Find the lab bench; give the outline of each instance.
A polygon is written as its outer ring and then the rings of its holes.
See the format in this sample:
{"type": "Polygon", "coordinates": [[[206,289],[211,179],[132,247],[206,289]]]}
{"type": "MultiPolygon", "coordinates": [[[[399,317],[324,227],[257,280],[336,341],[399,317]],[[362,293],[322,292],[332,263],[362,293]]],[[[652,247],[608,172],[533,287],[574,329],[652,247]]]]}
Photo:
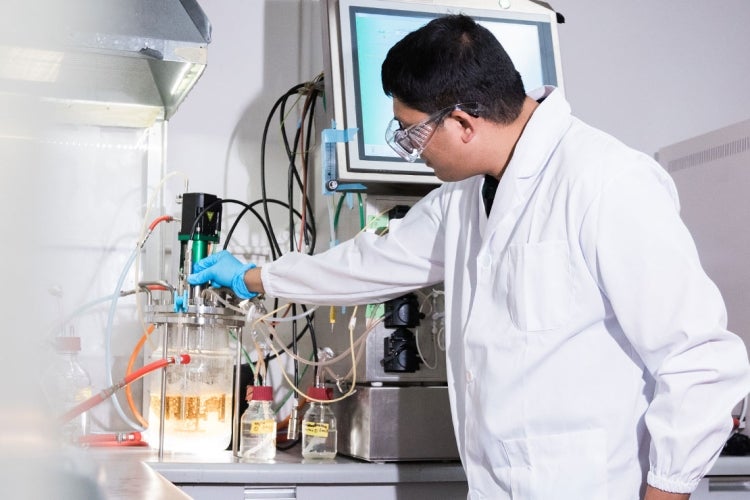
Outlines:
{"type": "MultiPolygon", "coordinates": [[[[104,499],[138,499],[182,500],[192,498],[196,500],[254,500],[258,499],[341,500],[390,500],[465,499],[468,490],[463,470],[459,462],[427,462],[371,463],[339,456],[335,460],[307,462],[301,458],[298,447],[286,452],[278,452],[274,463],[240,463],[233,459],[230,452],[223,452],[210,456],[166,453],[160,461],[156,451],[140,448],[120,449],[89,449],[78,452],[77,457],[81,470],[95,478],[104,499]]],[[[750,457],[736,457],[722,456],[691,498],[697,500],[734,500],[750,498],[750,457]]]]}
{"type": "Polygon", "coordinates": [[[217,500],[268,499],[330,500],[347,499],[368,500],[409,499],[420,500],[447,499],[466,499],[468,489],[464,472],[459,462],[369,463],[341,456],[329,461],[304,461],[297,447],[287,452],[278,452],[274,463],[240,463],[233,459],[230,452],[223,452],[210,456],[166,453],[160,461],[155,451],[142,449],[88,449],[78,455],[99,469],[95,472],[101,492],[108,499],[135,499],[152,498],[175,500],[188,498],[217,500]]]}

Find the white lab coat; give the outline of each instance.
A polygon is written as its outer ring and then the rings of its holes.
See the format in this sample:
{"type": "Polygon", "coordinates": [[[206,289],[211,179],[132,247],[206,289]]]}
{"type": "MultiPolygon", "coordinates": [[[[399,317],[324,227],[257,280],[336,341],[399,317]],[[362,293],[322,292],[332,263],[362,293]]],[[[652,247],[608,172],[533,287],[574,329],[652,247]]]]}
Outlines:
{"type": "Polygon", "coordinates": [[[358,304],[395,297],[413,289],[444,281],[449,392],[456,435],[472,499],[629,499],[642,497],[645,479],[658,488],[675,492],[691,492],[716,459],[731,429],[730,409],[750,391],[750,375],[745,347],[739,338],[726,330],[726,312],[720,293],[701,268],[694,243],[678,215],[677,193],[669,176],[653,160],[573,118],[562,92],[546,87],[533,97],[549,94],[530,119],[501,180],[489,218],[485,214],[481,194],[482,176],[440,186],[415,205],[385,237],[363,234],[315,257],[290,253],[261,269],[267,294],[317,304],[358,304]]]}

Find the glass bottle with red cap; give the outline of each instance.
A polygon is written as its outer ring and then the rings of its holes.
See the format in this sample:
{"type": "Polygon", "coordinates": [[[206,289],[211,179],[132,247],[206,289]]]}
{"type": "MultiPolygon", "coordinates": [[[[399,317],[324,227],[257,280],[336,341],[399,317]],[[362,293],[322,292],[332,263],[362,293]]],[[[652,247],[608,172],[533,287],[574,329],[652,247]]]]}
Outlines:
{"type": "Polygon", "coordinates": [[[277,425],[274,412],[272,408],[273,390],[271,386],[248,386],[246,396],[248,403],[248,408],[243,414],[241,420],[241,438],[239,452],[239,458],[243,461],[270,461],[275,458],[276,450],[276,435],[277,425]]]}
{"type": "Polygon", "coordinates": [[[337,437],[336,418],[330,406],[327,388],[314,386],[307,391],[310,398],[310,406],[303,418],[302,425],[302,456],[306,459],[334,459],[337,453],[337,437]]]}

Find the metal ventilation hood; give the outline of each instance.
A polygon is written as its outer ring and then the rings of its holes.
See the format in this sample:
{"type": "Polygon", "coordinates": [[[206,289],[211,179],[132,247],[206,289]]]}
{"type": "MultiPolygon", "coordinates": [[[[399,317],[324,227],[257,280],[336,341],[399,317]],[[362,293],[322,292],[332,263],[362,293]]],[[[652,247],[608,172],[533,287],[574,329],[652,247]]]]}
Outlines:
{"type": "Polygon", "coordinates": [[[211,25],[196,0],[38,0],[10,0],[10,6],[0,23],[0,106],[23,107],[50,113],[56,121],[81,124],[146,127],[158,120],[169,120],[205,69],[211,33],[211,25]]]}

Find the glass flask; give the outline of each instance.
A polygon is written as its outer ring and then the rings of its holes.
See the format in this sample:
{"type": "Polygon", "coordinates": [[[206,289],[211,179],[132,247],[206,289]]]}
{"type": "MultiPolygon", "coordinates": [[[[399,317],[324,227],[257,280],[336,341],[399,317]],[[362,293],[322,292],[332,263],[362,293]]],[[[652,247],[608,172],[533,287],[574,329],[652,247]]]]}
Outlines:
{"type": "MultiPolygon", "coordinates": [[[[229,329],[224,325],[205,325],[190,323],[168,323],[160,326],[158,332],[167,335],[167,357],[185,353],[190,354],[190,363],[183,365],[171,365],[166,368],[166,378],[164,434],[164,450],[174,452],[207,453],[225,450],[231,442],[232,429],[233,380],[234,352],[229,329]]],[[[161,376],[155,375],[150,378],[150,394],[147,437],[152,447],[157,448],[159,443],[161,400],[161,376]]],[[[162,359],[163,336],[159,341],[159,347],[152,354],[152,360],[162,359]]]]}
{"type": "Polygon", "coordinates": [[[239,455],[242,461],[270,461],[274,459],[276,454],[276,435],[277,425],[274,412],[272,408],[273,390],[271,386],[247,386],[248,407],[241,418],[241,437],[239,455]]]}
{"type": "MultiPolygon", "coordinates": [[[[44,389],[55,413],[61,415],[91,397],[92,391],[90,376],[78,361],[78,354],[81,350],[81,338],[76,336],[64,336],[55,338],[55,345],[56,357],[45,372],[44,383],[44,389]]],[[[87,411],[62,424],[60,431],[63,442],[67,444],[79,444],[79,438],[89,433],[89,416],[87,411]]]]}
{"type": "MultiPolygon", "coordinates": [[[[336,419],[329,403],[311,401],[310,405],[303,418],[302,425],[302,456],[306,459],[334,459],[337,453],[337,432],[336,419]]],[[[325,401],[330,399],[325,387],[311,387],[308,391],[308,395],[312,398],[325,401]]]]}

